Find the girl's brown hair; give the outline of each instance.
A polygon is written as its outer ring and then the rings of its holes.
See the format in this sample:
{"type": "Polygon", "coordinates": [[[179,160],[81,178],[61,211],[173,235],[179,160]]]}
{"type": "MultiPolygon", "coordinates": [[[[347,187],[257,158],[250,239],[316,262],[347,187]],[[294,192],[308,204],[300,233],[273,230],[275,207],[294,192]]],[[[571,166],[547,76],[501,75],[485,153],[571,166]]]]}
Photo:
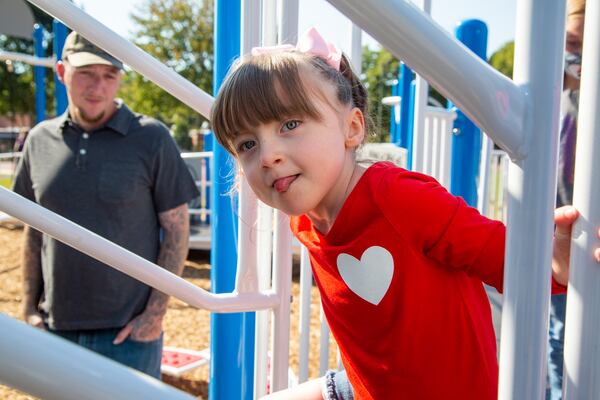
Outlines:
{"type": "Polygon", "coordinates": [[[232,154],[237,154],[233,142],[240,133],[260,124],[286,119],[286,117],[299,116],[321,119],[321,113],[316,108],[311,98],[314,94],[314,90],[309,90],[300,77],[300,69],[302,65],[308,65],[316,71],[318,76],[331,83],[336,89],[337,99],[341,104],[356,107],[362,111],[368,124],[368,104],[367,91],[353,71],[346,56],[342,56],[339,71],[327,64],[325,60],[312,55],[292,51],[282,53],[253,56],[238,61],[225,79],[215,100],[211,113],[212,127],[217,139],[226,150],[232,154]]]}

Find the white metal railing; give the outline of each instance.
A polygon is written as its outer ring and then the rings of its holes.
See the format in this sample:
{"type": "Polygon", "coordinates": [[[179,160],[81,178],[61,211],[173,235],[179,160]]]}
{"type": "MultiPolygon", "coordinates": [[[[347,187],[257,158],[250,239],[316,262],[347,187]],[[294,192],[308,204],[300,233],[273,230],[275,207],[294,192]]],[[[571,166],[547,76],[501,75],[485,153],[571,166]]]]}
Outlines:
{"type": "MultiPolygon", "coordinates": [[[[12,183],[12,179],[15,171],[18,160],[22,154],[19,152],[10,152],[8,153],[0,153],[0,178],[3,182],[4,185],[12,183]]],[[[0,210],[0,223],[4,222],[9,221],[13,222],[13,218],[8,215],[0,210]]]]}
{"type": "Polygon", "coordinates": [[[212,152],[185,152],[180,155],[185,161],[189,163],[190,171],[199,190],[200,194],[199,202],[197,207],[190,207],[189,212],[192,216],[197,215],[203,225],[208,222],[208,217],[211,212],[208,206],[208,192],[211,185],[211,181],[208,174],[208,166],[210,165],[212,158],[212,152]]]}
{"type": "Polygon", "coordinates": [[[488,189],[489,183],[489,174],[490,170],[489,165],[494,144],[487,135],[483,134],[480,154],[479,177],[477,184],[477,207],[481,215],[487,215],[489,199],[488,189]]]}
{"type": "MultiPolygon", "coordinates": [[[[446,188],[450,191],[453,124],[457,116],[456,112],[439,107],[425,106],[423,116],[424,120],[421,134],[415,129],[413,140],[417,143],[418,136],[418,144],[413,145],[412,154],[413,164],[411,169],[432,176],[437,180],[446,188]]],[[[382,99],[382,103],[392,107],[392,112],[397,122],[399,121],[400,103],[401,99],[400,96],[389,96],[382,99]]]]}
{"type": "Polygon", "coordinates": [[[6,189],[0,187],[0,208],[9,214],[29,225],[116,269],[129,275],[171,296],[178,298],[192,306],[217,312],[237,312],[271,308],[278,304],[278,298],[271,290],[263,293],[223,293],[217,294],[208,292],[173,274],[153,263],[66,219],[57,214],[6,189]]]}
{"type": "Polygon", "coordinates": [[[4,51],[0,50],[0,60],[7,60],[21,62],[36,66],[42,66],[50,68],[53,68],[56,61],[54,58],[43,58],[26,54],[14,52],[4,51]]]}
{"type": "Polygon", "coordinates": [[[415,170],[431,176],[437,179],[446,189],[450,190],[452,146],[452,135],[453,123],[457,116],[456,112],[449,110],[427,106],[425,109],[425,115],[424,128],[420,140],[423,144],[417,148],[413,146],[413,161],[415,156],[420,160],[418,169],[417,170],[414,161],[415,170]],[[416,154],[418,149],[420,149],[420,154],[416,154]]]}
{"type": "Polygon", "coordinates": [[[0,153],[0,160],[15,160],[20,158],[22,154],[21,152],[9,152],[7,153],[0,153]]]}
{"type": "Polygon", "coordinates": [[[503,150],[493,150],[491,156],[488,166],[489,170],[489,179],[485,189],[487,193],[487,200],[485,214],[490,218],[502,221],[506,224],[507,214],[507,197],[508,169],[510,161],[508,156],[503,150]]]}
{"type": "Polygon", "coordinates": [[[194,397],[147,375],[127,367],[54,335],[53,336],[0,313],[0,331],[4,337],[0,341],[0,382],[4,383],[40,398],[68,400],[93,399],[129,400],[134,399],[145,399],[160,400],[165,399],[190,400],[194,397]]]}

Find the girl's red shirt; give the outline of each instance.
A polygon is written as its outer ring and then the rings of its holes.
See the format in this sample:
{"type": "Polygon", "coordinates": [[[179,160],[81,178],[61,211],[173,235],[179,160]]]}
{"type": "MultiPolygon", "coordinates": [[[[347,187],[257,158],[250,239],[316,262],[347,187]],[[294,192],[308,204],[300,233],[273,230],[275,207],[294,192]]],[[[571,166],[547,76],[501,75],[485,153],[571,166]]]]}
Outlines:
{"type": "Polygon", "coordinates": [[[504,224],[483,217],[461,199],[450,194],[431,177],[399,168],[383,161],[368,168],[344,204],[330,232],[324,235],[316,230],[307,216],[292,217],[291,226],[294,233],[309,250],[315,280],[321,293],[323,308],[332,332],[339,346],[342,358],[357,399],[497,399],[498,371],[495,336],[492,324],[490,307],[482,281],[502,291],[505,232],[504,224]]]}

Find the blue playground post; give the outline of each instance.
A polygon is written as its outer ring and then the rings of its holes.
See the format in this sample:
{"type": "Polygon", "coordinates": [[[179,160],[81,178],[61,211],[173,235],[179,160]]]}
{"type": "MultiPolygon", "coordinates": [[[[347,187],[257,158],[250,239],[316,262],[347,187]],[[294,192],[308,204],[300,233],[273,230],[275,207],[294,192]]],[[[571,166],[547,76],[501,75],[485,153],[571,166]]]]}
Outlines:
{"type": "Polygon", "coordinates": [[[398,132],[397,136],[398,140],[396,144],[401,147],[410,149],[412,146],[412,124],[414,111],[414,107],[411,104],[411,96],[414,96],[414,89],[412,89],[413,81],[413,73],[411,69],[402,62],[399,71],[399,96],[401,97],[400,110],[400,122],[397,128],[398,132]],[[411,137],[411,147],[408,146],[409,136],[411,137]]]}
{"type": "MultiPolygon", "coordinates": [[[[215,400],[224,399],[251,399],[253,395],[253,351],[245,348],[250,339],[244,338],[243,332],[254,334],[254,320],[250,315],[247,319],[243,313],[220,314],[214,313],[211,316],[211,334],[210,345],[211,349],[209,395],[209,399],[215,400]]],[[[211,194],[212,211],[211,216],[212,245],[211,250],[211,290],[216,293],[230,292],[234,290],[235,284],[237,252],[237,239],[235,214],[237,216],[236,202],[229,194],[235,171],[231,157],[212,135],[206,138],[212,141],[213,159],[211,170],[212,189],[211,194]]],[[[215,5],[215,16],[214,39],[215,59],[213,93],[217,93],[221,83],[235,58],[239,56],[240,46],[241,7],[240,0],[216,0],[215,5]]]]}
{"type": "MultiPolygon", "coordinates": [[[[62,60],[62,51],[67,34],[67,30],[66,26],[57,20],[53,20],[53,32],[54,36],[53,47],[53,51],[57,61],[62,60]]],[[[60,115],[63,114],[67,107],[67,96],[65,87],[58,79],[57,75],[54,73],[55,93],[56,111],[56,115],[60,115]]]]}
{"type": "MultiPolygon", "coordinates": [[[[461,196],[470,206],[477,207],[477,179],[479,174],[481,145],[481,130],[474,125],[464,114],[450,103],[448,108],[457,111],[457,118],[454,124],[454,135],[452,140],[451,191],[454,195],[461,196]]],[[[457,39],[463,43],[477,55],[485,60],[487,51],[487,25],[480,20],[472,19],[463,21],[457,26],[455,33],[457,39]]]]}
{"type": "MultiPolygon", "coordinates": [[[[416,82],[412,81],[410,84],[410,88],[408,98],[409,100],[407,106],[408,110],[406,112],[407,118],[405,119],[406,123],[406,127],[405,131],[406,135],[407,163],[406,169],[411,170],[412,163],[413,143],[414,121],[414,108],[415,104],[416,82]]],[[[401,115],[401,125],[402,123],[402,113],[401,115]]]]}
{"type": "MultiPolygon", "coordinates": [[[[45,73],[45,66],[34,66],[35,97],[36,123],[39,123],[45,120],[46,114],[45,73]]],[[[45,51],[43,43],[44,30],[42,26],[35,24],[33,30],[34,52],[35,56],[41,58],[45,57],[45,51]]]]}

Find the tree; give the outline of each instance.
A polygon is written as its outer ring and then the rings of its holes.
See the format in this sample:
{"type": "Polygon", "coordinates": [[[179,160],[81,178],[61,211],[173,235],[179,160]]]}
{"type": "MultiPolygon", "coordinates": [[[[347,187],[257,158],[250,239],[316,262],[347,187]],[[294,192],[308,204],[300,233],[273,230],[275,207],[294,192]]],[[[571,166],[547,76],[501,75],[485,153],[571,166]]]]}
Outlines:
{"type": "Polygon", "coordinates": [[[513,73],[514,47],[514,41],[507,43],[493,54],[492,55],[489,60],[489,64],[497,70],[506,76],[512,79],[513,73]]]}
{"type": "Polygon", "coordinates": [[[369,141],[373,141],[382,142],[389,141],[389,133],[390,107],[384,106],[381,102],[382,97],[391,96],[391,85],[398,77],[399,61],[390,52],[385,49],[372,50],[365,46],[363,46],[362,69],[363,73],[361,79],[368,92],[370,115],[373,122],[372,136],[369,137],[369,141]]]}
{"type": "MultiPolygon", "coordinates": [[[[135,25],[133,36],[133,42],[145,51],[156,58],[205,91],[210,92],[212,88],[213,62],[213,2],[208,0],[148,0],[138,7],[131,17],[135,25]]],[[[135,111],[153,116],[171,127],[178,145],[183,149],[191,149],[191,140],[188,135],[190,129],[200,127],[205,118],[139,74],[129,70],[125,75],[120,95],[135,111]]]]}

